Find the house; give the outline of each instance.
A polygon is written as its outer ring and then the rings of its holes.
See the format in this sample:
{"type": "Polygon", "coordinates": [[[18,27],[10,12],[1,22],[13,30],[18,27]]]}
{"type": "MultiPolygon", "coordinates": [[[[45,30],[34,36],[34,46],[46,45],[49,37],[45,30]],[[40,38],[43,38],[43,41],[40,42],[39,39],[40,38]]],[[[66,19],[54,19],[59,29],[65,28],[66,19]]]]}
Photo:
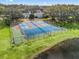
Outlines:
{"type": "Polygon", "coordinates": [[[34,16],[38,18],[42,18],[44,14],[45,13],[40,10],[36,10],[36,13],[34,13],[34,16]]]}
{"type": "Polygon", "coordinates": [[[40,10],[35,10],[34,12],[32,11],[28,11],[27,13],[23,13],[24,18],[30,18],[28,17],[32,14],[34,14],[34,16],[38,18],[42,18],[44,14],[44,12],[40,10]]]}
{"type": "Polygon", "coordinates": [[[31,11],[30,11],[26,13],[23,13],[24,18],[29,18],[29,17],[31,13],[31,11]]]}

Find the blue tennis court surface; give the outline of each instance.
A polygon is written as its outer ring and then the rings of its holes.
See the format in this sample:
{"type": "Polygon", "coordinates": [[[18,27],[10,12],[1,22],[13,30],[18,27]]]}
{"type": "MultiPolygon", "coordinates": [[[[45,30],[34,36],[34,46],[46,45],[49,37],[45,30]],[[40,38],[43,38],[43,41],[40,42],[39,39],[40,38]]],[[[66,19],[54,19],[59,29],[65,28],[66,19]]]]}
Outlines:
{"type": "Polygon", "coordinates": [[[53,26],[48,24],[43,21],[36,21],[38,22],[32,21],[28,21],[30,22],[24,22],[20,24],[19,25],[23,34],[24,34],[25,38],[29,38],[43,34],[46,34],[50,32],[54,32],[60,30],[60,28],[53,26]]]}

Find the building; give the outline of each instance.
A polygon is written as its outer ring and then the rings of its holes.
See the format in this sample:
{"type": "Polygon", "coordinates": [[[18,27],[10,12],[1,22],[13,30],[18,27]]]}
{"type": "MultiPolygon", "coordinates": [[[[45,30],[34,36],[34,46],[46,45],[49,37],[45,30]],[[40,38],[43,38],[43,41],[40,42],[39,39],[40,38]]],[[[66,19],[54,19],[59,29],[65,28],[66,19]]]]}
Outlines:
{"type": "Polygon", "coordinates": [[[26,13],[23,13],[24,18],[29,18],[29,17],[31,13],[30,11],[26,13]]]}
{"type": "Polygon", "coordinates": [[[32,14],[34,14],[34,16],[38,18],[42,18],[44,14],[44,12],[40,10],[37,10],[33,12],[32,11],[26,12],[28,13],[23,13],[24,18],[30,18],[28,17],[32,14]]]}
{"type": "Polygon", "coordinates": [[[40,10],[37,10],[35,14],[34,12],[34,16],[38,18],[42,18],[44,14],[45,13],[40,10]]]}

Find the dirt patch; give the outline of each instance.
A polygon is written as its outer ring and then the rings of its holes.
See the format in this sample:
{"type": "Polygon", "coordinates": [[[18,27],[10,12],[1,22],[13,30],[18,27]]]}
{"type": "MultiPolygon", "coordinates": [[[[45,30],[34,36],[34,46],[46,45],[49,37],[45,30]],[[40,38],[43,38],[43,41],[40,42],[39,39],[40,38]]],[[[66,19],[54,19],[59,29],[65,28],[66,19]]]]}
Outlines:
{"type": "Polygon", "coordinates": [[[79,38],[75,38],[71,40],[69,40],[62,42],[54,47],[52,47],[52,48],[48,50],[43,52],[34,58],[35,59],[79,59],[79,38]]]}

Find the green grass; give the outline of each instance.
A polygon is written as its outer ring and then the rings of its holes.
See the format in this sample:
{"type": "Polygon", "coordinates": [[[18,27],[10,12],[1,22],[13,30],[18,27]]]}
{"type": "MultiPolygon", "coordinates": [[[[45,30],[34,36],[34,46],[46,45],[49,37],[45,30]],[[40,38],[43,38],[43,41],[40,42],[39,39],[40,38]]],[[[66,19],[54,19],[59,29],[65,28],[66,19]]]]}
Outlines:
{"type": "Polygon", "coordinates": [[[50,20],[47,18],[41,18],[45,21],[50,20]]]}
{"type": "Polygon", "coordinates": [[[58,23],[54,22],[53,21],[53,25],[55,25],[67,28],[68,29],[79,29],[79,22],[77,23],[73,22],[71,23],[59,22],[58,23]]]}
{"type": "Polygon", "coordinates": [[[10,49],[6,50],[4,54],[1,54],[0,59],[31,59],[31,57],[39,53],[44,50],[57,44],[65,40],[67,40],[71,38],[79,37],[79,30],[75,29],[76,30],[68,30],[60,32],[58,32],[51,35],[53,36],[44,37],[46,38],[41,38],[37,40],[37,39],[32,40],[22,44],[22,45],[15,47],[12,49],[10,49]]]}
{"type": "Polygon", "coordinates": [[[9,27],[5,26],[4,28],[0,29],[0,52],[6,50],[9,46],[10,48],[10,34],[9,30],[10,32],[9,27]]]}

